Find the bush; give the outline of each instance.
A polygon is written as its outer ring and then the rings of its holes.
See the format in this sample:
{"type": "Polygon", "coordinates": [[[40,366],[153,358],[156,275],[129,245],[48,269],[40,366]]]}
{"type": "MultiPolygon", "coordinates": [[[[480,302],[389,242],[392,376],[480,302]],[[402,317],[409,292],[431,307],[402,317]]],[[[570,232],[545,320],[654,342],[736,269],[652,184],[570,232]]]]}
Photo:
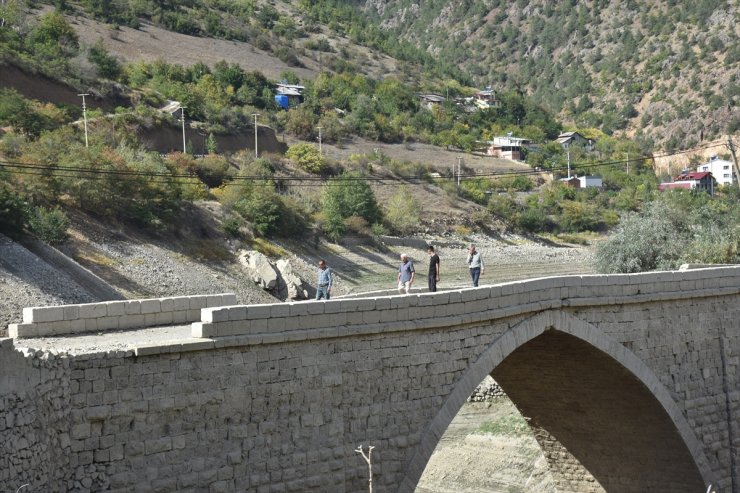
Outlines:
{"type": "Polygon", "coordinates": [[[324,218],[323,229],[332,240],[338,240],[346,231],[345,219],[352,216],[358,216],[363,218],[370,224],[377,222],[381,219],[381,214],[376,200],[371,188],[359,173],[343,173],[339,179],[329,183],[325,186],[322,201],[322,211],[324,218]]]}
{"type": "Polygon", "coordinates": [[[16,236],[22,233],[28,214],[28,205],[22,197],[3,181],[0,181],[0,232],[13,236],[16,236]]]}
{"type": "Polygon", "coordinates": [[[286,153],[286,157],[296,162],[296,164],[305,170],[311,173],[320,173],[326,170],[326,162],[315,145],[307,143],[300,143],[290,147],[286,153]]]}
{"type": "Polygon", "coordinates": [[[39,239],[51,245],[57,245],[63,243],[68,238],[67,231],[69,225],[69,221],[65,213],[58,208],[54,209],[37,208],[29,220],[29,227],[31,232],[39,239]]]}
{"type": "Polygon", "coordinates": [[[202,182],[211,187],[219,187],[225,180],[231,176],[231,172],[229,162],[223,157],[213,155],[209,155],[197,161],[196,162],[196,173],[202,182]]]}
{"type": "Polygon", "coordinates": [[[680,191],[662,193],[656,200],[648,204],[641,213],[630,213],[622,222],[616,233],[597,249],[596,264],[600,272],[639,272],[657,269],[674,269],[684,262],[699,263],[740,263],[740,200],[732,195],[713,199],[703,192],[696,193],[680,191]]]}
{"type": "Polygon", "coordinates": [[[422,208],[420,203],[406,186],[401,186],[397,191],[390,199],[387,206],[385,216],[387,222],[395,233],[404,235],[409,234],[420,227],[422,208]]]}

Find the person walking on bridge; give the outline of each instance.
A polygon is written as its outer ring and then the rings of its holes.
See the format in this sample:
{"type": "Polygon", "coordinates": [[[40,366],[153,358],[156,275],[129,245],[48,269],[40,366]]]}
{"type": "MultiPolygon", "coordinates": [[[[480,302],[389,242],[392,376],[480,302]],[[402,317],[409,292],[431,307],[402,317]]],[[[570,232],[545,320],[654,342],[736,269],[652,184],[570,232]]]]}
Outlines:
{"type": "Polygon", "coordinates": [[[399,293],[403,293],[408,294],[414,281],[415,273],[414,267],[412,262],[404,252],[400,257],[401,259],[401,263],[398,274],[398,287],[399,293]]]}
{"type": "Polygon", "coordinates": [[[428,288],[430,292],[436,292],[437,288],[437,282],[439,282],[440,276],[440,259],[433,246],[429,245],[427,249],[428,254],[430,259],[428,275],[428,288]]]}
{"type": "Polygon", "coordinates": [[[467,262],[470,271],[473,287],[478,287],[480,275],[484,273],[485,269],[483,260],[481,254],[476,249],[475,245],[471,244],[469,248],[469,253],[467,258],[467,262]]]}
{"type": "Polygon", "coordinates": [[[329,301],[330,298],[330,289],[331,291],[333,273],[332,269],[328,267],[325,260],[321,259],[318,264],[316,301],[322,299],[322,297],[329,301]]]}

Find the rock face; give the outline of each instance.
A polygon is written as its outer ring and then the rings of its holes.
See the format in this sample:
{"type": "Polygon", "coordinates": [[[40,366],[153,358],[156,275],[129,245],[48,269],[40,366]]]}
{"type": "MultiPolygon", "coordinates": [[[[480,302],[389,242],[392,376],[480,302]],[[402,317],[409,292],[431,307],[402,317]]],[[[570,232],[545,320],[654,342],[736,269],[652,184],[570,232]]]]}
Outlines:
{"type": "Polygon", "coordinates": [[[302,279],[295,273],[289,260],[281,259],[276,262],[276,266],[281,278],[282,282],[280,283],[281,291],[279,295],[281,298],[297,300],[308,298],[308,292],[304,288],[302,279]],[[286,289],[285,290],[284,294],[282,288],[286,289]]]}
{"type": "Polygon", "coordinates": [[[253,281],[264,289],[270,291],[275,289],[278,285],[278,279],[279,275],[276,269],[265,255],[256,251],[245,251],[240,251],[239,258],[240,263],[249,269],[253,281]]]}
{"type": "Polygon", "coordinates": [[[289,260],[282,259],[273,264],[266,256],[256,251],[248,251],[244,250],[239,253],[239,260],[242,265],[247,268],[253,281],[262,288],[270,292],[279,298],[285,300],[290,299],[295,300],[308,299],[308,292],[303,281],[295,272],[289,260]]]}

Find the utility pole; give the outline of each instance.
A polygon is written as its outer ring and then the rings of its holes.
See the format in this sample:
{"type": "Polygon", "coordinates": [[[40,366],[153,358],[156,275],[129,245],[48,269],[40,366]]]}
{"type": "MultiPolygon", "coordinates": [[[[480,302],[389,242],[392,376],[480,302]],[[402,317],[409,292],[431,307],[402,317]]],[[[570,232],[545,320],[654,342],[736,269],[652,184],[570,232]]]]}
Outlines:
{"type": "Polygon", "coordinates": [[[258,134],[257,121],[257,117],[261,115],[259,114],[255,113],[251,115],[254,117],[254,137],[255,155],[255,159],[258,158],[258,134]]]}
{"type": "Polygon", "coordinates": [[[182,135],[182,139],[183,151],[182,149],[183,154],[185,154],[187,150],[186,149],[186,143],[185,122],[185,107],[181,106],[181,113],[182,135]]]}
{"type": "Polygon", "coordinates": [[[458,164],[457,183],[458,188],[460,185],[460,179],[462,163],[463,159],[462,157],[458,157],[458,164]]]}
{"type": "Polygon", "coordinates": [[[320,126],[317,127],[319,134],[318,133],[319,150],[321,156],[322,154],[322,127],[320,126]]]}
{"type": "Polygon", "coordinates": [[[570,152],[568,148],[567,153],[567,170],[568,176],[567,174],[568,181],[571,177],[570,170],[570,152]]]}
{"type": "Polygon", "coordinates": [[[86,105],[85,96],[89,96],[91,94],[85,93],[83,94],[79,94],[77,95],[82,97],[82,104],[83,116],[85,135],[85,143],[87,149],[89,147],[88,140],[88,131],[86,115],[86,105]]]}
{"type": "Polygon", "coordinates": [[[736,182],[739,189],[740,189],[740,166],[738,163],[736,152],[736,147],[734,143],[730,137],[728,137],[727,146],[730,151],[733,158],[734,166],[734,170],[736,178],[736,182]]]}

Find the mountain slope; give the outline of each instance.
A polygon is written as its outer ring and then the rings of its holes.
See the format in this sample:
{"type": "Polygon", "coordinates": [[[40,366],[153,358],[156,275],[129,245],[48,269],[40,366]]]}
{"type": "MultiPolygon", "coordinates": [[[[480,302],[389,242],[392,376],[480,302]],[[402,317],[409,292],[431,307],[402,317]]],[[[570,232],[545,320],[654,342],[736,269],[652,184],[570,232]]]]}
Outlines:
{"type": "Polygon", "coordinates": [[[740,44],[739,3],[734,1],[604,0],[553,2],[542,0],[507,2],[500,0],[465,0],[416,2],[411,0],[367,0],[358,4],[385,28],[435,54],[440,59],[454,62],[474,76],[481,85],[491,85],[496,89],[516,87],[532,95],[539,101],[580,127],[598,126],[609,132],[622,130],[641,133],[668,148],[686,148],[701,141],[737,131],[740,126],[740,44]]]}

